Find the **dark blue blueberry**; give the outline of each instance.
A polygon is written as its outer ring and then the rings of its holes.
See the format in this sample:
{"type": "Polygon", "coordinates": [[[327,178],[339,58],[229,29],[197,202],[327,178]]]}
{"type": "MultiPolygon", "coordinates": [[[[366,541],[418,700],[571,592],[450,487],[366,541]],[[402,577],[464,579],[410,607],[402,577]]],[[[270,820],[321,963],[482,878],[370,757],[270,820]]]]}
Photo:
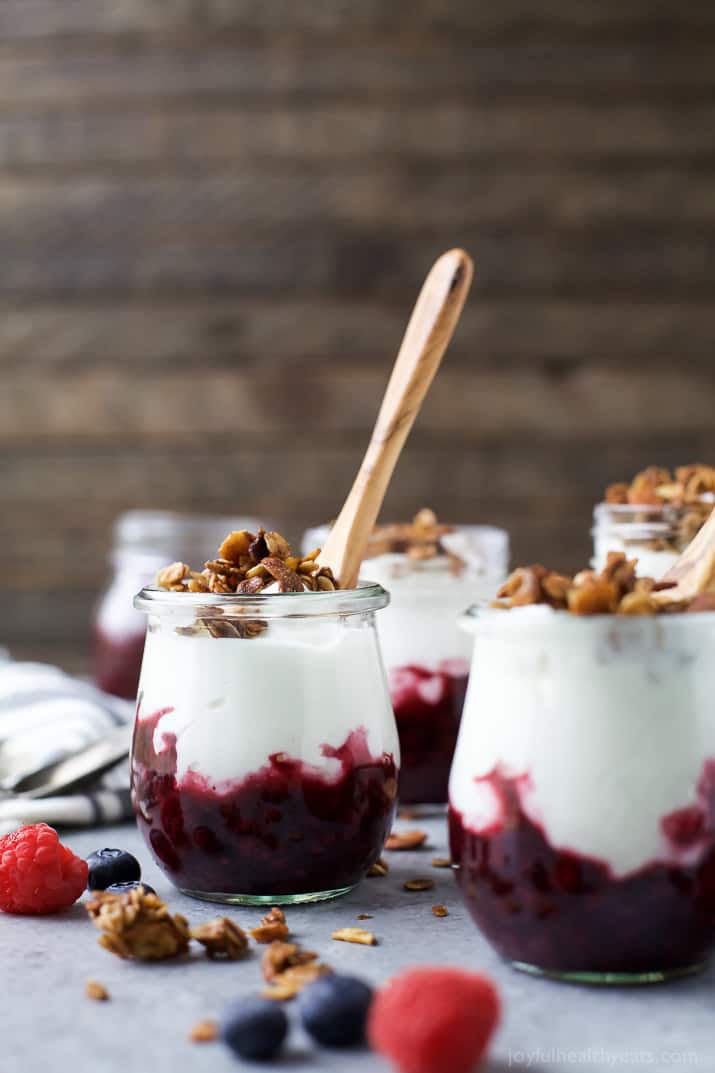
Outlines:
{"type": "Polygon", "coordinates": [[[285,1011],[272,1000],[252,998],[233,1001],[224,1011],[220,1025],[220,1038],[238,1057],[257,1060],[267,1060],[276,1055],[285,1040],[288,1030],[288,1021],[285,1011]]]}
{"type": "Polygon", "coordinates": [[[106,889],[107,893],[121,894],[140,887],[148,894],[156,894],[155,889],[145,882],[137,880],[133,881],[110,884],[106,889]]]}
{"type": "Polygon", "coordinates": [[[319,978],[301,993],[299,1000],[300,1017],[307,1032],[320,1044],[333,1047],[345,1047],[364,1042],[367,1016],[372,999],[372,989],[363,981],[352,976],[326,975],[319,978]]]}
{"type": "Polygon", "coordinates": [[[113,884],[137,881],[141,876],[140,864],[135,857],[126,851],[114,848],[105,848],[94,852],[87,859],[88,869],[88,890],[104,890],[113,884]]]}

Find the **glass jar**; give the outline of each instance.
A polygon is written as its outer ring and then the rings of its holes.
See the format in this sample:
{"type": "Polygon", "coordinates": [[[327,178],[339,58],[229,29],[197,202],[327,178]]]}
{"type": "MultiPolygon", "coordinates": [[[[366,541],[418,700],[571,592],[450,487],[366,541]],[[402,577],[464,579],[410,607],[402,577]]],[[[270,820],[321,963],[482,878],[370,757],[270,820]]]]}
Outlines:
{"type": "Polygon", "coordinates": [[[144,617],[134,609],[133,598],[139,589],[152,583],[158,570],[172,561],[203,562],[212,556],[228,532],[237,528],[258,528],[254,519],[135,510],[122,514],[115,523],[110,579],[96,606],[92,623],[93,676],[97,685],[106,692],[131,700],[136,698],[144,644],[145,624],[144,617]]]}
{"type": "Polygon", "coordinates": [[[702,526],[712,508],[712,503],[704,498],[702,503],[679,506],[668,503],[641,505],[601,502],[594,509],[594,524],[592,530],[594,552],[591,565],[599,573],[605,566],[609,552],[623,552],[629,559],[638,558],[637,574],[641,576],[660,578],[665,574],[702,526]]]}
{"type": "Polygon", "coordinates": [[[246,904],[292,903],[327,899],[349,891],[379,857],[394,816],[399,752],[397,735],[375,629],[374,612],[386,606],[389,596],[379,585],[365,584],[352,591],[215,596],[144,589],[134,604],[149,617],[131,759],[132,798],[139,826],[157,863],[182,892],[209,900],[246,904]]]}
{"type": "MultiPolygon", "coordinates": [[[[390,606],[380,618],[378,629],[400,741],[402,757],[399,784],[400,803],[446,804],[449,776],[469,674],[472,642],[458,626],[458,618],[471,603],[493,597],[508,572],[509,538],[504,530],[488,526],[455,526],[445,541],[455,553],[422,560],[395,551],[365,559],[363,572],[390,590],[390,606]]],[[[304,536],[304,551],[324,544],[327,528],[309,530],[304,536]]]]}
{"type": "Polygon", "coordinates": [[[715,941],[715,623],[715,613],[661,615],[657,617],[601,616],[579,617],[541,605],[507,611],[472,609],[464,621],[475,639],[474,660],[480,671],[471,679],[450,781],[450,843],[462,893],[476,924],[500,954],[521,969],[576,981],[622,983],[657,981],[699,969],[715,941]]]}

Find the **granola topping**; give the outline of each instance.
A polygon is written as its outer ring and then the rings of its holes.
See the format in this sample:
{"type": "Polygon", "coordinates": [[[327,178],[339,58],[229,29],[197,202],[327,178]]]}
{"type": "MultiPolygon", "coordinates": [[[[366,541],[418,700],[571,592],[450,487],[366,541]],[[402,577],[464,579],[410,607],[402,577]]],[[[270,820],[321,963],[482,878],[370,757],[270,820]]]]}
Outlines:
{"type": "Polygon", "coordinates": [[[426,507],[417,513],[410,523],[391,523],[376,527],[370,537],[366,557],[371,558],[388,554],[403,554],[412,565],[418,565],[427,561],[437,559],[448,559],[451,571],[457,575],[461,574],[465,566],[465,561],[448,547],[449,539],[445,542],[444,538],[455,532],[454,526],[439,523],[434,512],[426,507]]]}
{"type": "Polygon", "coordinates": [[[320,566],[317,559],[320,549],[316,549],[307,555],[294,555],[288,541],[277,532],[260,529],[257,534],[244,530],[232,532],[225,538],[215,558],[207,560],[200,572],[181,562],[175,562],[159,571],[156,581],[158,587],[167,591],[224,594],[257,594],[272,586],[277,586],[279,592],[331,591],[337,589],[338,585],[329,567],[320,566]]]}
{"type": "Polygon", "coordinates": [[[645,616],[682,611],[709,610],[708,602],[698,598],[689,602],[660,602],[654,594],[674,587],[674,583],[657,581],[652,578],[636,576],[637,560],[628,560],[622,552],[609,552],[605,568],[599,574],[590,569],[583,570],[572,577],[549,571],[539,564],[516,569],[498,591],[498,599],[491,605],[496,608],[509,609],[535,604],[543,604],[578,615],[612,614],[645,616]]]}
{"type": "Polygon", "coordinates": [[[612,484],[606,489],[605,501],[614,504],[650,505],[672,504],[679,507],[701,503],[706,496],[711,505],[715,499],[715,467],[702,464],[693,464],[676,468],[674,475],[668,470],[653,465],[636,474],[630,484],[624,482],[612,484]]]}

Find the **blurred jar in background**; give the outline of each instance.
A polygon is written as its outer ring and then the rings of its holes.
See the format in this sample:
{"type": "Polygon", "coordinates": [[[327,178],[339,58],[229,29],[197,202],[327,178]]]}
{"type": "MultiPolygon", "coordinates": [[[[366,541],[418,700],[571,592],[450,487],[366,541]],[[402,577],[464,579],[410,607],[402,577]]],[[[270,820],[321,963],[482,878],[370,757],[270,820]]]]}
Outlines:
{"type": "Polygon", "coordinates": [[[707,520],[715,504],[715,467],[699,464],[678,467],[673,474],[667,469],[651,466],[637,474],[630,483],[612,484],[607,488],[604,501],[595,506],[592,532],[594,544],[592,567],[599,572],[604,569],[609,552],[622,552],[630,559],[638,559],[637,571],[640,576],[659,578],[667,572],[707,520]]]}
{"type": "MultiPolygon", "coordinates": [[[[399,797],[402,804],[444,804],[447,799],[448,780],[468,681],[471,650],[470,638],[456,624],[469,603],[492,599],[508,572],[509,540],[507,532],[492,526],[440,525],[432,511],[421,510],[412,523],[397,523],[376,528],[360,573],[362,578],[380,583],[392,597],[377,626],[399,733],[402,760],[399,781],[399,797]]],[[[304,536],[303,551],[324,545],[328,527],[309,529],[304,536]]]]}
{"type": "Polygon", "coordinates": [[[132,700],[136,697],[144,645],[145,625],[144,615],[134,609],[133,600],[136,593],[153,582],[158,569],[177,560],[201,567],[231,530],[245,528],[255,531],[259,526],[255,519],[242,517],[208,516],[158,511],[133,510],[120,515],[115,524],[111,559],[112,571],[109,582],[96,605],[92,624],[93,676],[98,686],[109,693],[132,700]]]}

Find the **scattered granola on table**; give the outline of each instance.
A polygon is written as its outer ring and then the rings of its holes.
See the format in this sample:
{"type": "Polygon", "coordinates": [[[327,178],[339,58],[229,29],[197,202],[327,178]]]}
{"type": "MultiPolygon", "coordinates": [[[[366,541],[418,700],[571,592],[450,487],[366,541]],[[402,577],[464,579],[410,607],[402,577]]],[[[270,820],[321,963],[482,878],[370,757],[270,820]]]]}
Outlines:
{"type": "Polygon", "coordinates": [[[674,583],[657,581],[652,578],[636,576],[637,560],[628,560],[622,552],[609,552],[605,568],[599,574],[590,569],[582,570],[573,577],[550,571],[539,564],[516,569],[510,576],[498,592],[498,599],[491,605],[496,608],[509,609],[537,604],[543,604],[581,616],[604,614],[647,616],[689,610],[696,611],[712,609],[705,593],[689,602],[662,602],[654,595],[673,587],[674,583]]]}
{"type": "Polygon", "coordinates": [[[449,915],[449,909],[444,905],[434,905],[431,910],[433,915],[441,918],[445,917],[449,915]]]}
{"type": "Polygon", "coordinates": [[[190,928],[190,938],[203,945],[209,958],[214,959],[238,960],[245,955],[248,949],[248,939],[243,929],[228,918],[222,917],[209,922],[190,928]]]}
{"type": "Polygon", "coordinates": [[[346,927],[332,932],[331,939],[362,945],[368,945],[372,946],[377,945],[377,940],[374,934],[364,929],[351,927],[346,927]]]}
{"type": "Polygon", "coordinates": [[[286,1001],[296,996],[301,990],[320,976],[330,973],[330,967],[319,961],[317,953],[301,949],[297,943],[287,943],[276,939],[267,949],[262,960],[262,973],[269,986],[262,990],[262,996],[278,1001],[286,1001]]]}
{"type": "Polygon", "coordinates": [[[366,874],[367,878],[378,877],[385,877],[389,872],[389,865],[380,857],[373,865],[371,865],[366,874]]]}
{"type": "Polygon", "coordinates": [[[196,1023],[192,1028],[189,1035],[189,1039],[193,1042],[201,1043],[214,1042],[218,1037],[218,1026],[216,1022],[209,1020],[203,1020],[196,1023]]]}
{"type": "Polygon", "coordinates": [[[385,849],[389,851],[404,851],[417,849],[425,844],[427,837],[427,833],[420,830],[415,829],[405,832],[392,832],[388,837],[385,843],[385,849]]]}
{"type": "Polygon", "coordinates": [[[182,955],[188,951],[190,935],[187,920],[180,914],[171,915],[165,903],[155,894],[146,892],[140,887],[121,894],[114,894],[103,891],[94,892],[91,900],[85,905],[91,920],[101,932],[99,943],[103,948],[122,958],[134,958],[142,960],[161,960],[182,955]]]}
{"type": "Polygon", "coordinates": [[[277,940],[283,940],[290,934],[290,930],[287,924],[284,912],[279,907],[274,907],[261,919],[261,925],[252,929],[250,933],[253,939],[259,943],[271,943],[277,940]]]}
{"type": "Polygon", "coordinates": [[[414,878],[403,883],[403,890],[410,892],[419,892],[433,889],[435,885],[434,880],[426,878],[414,878]]]}
{"type": "Polygon", "coordinates": [[[110,997],[108,991],[104,985],[93,979],[87,979],[85,986],[85,993],[87,997],[95,1001],[108,1001],[110,997]]]}

